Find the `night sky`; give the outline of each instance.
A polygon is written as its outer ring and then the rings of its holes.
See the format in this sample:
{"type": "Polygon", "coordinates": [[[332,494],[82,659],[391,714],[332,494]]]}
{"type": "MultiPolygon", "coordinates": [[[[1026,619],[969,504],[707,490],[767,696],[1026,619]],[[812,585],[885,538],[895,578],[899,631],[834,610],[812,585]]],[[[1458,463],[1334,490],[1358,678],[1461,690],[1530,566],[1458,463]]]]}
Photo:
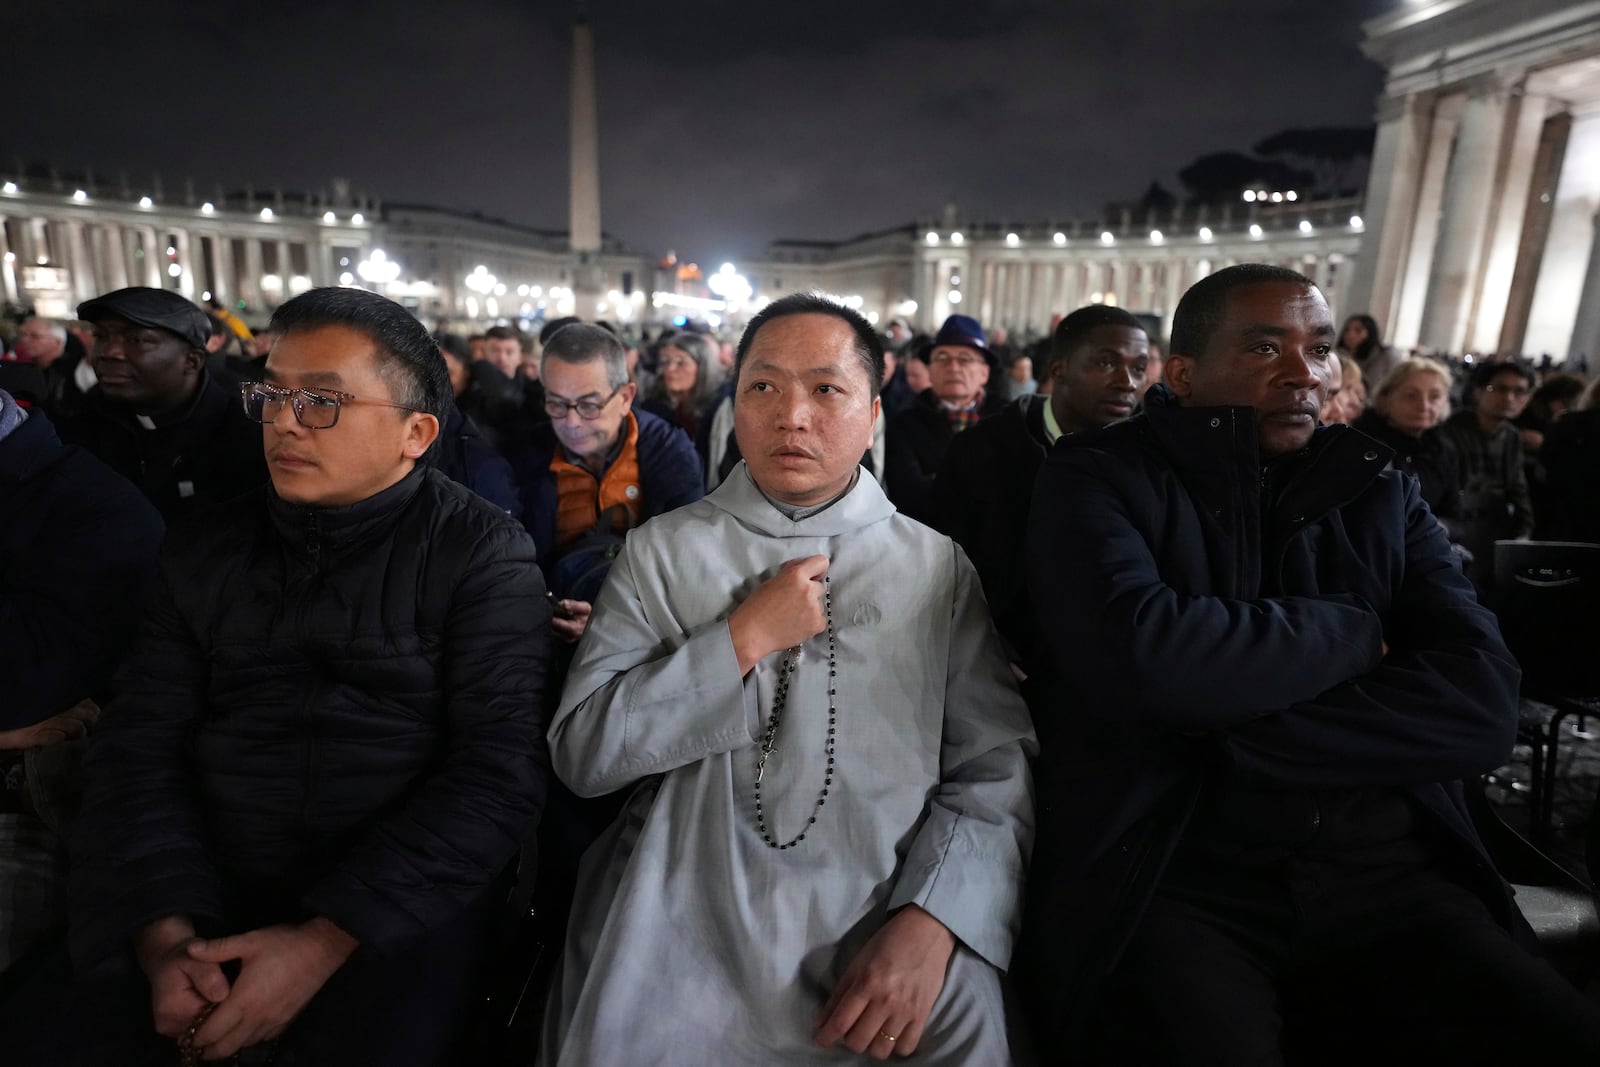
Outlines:
{"type": "MultiPolygon", "coordinates": [[[[758,255],[773,238],[837,239],[934,216],[951,200],[969,217],[1001,222],[1094,215],[1106,200],[1136,198],[1153,177],[1178,192],[1175,172],[1201,153],[1249,147],[1280,128],[1370,123],[1383,75],[1359,53],[1360,22],[1405,0],[810,0],[804,3],[595,0],[587,5],[599,63],[603,226],[636,249],[715,261],[758,255]]],[[[499,0],[212,3],[110,0],[8,0],[0,9],[9,98],[5,159],[94,168],[105,179],[124,169],[137,188],[159,170],[173,191],[187,174],[205,196],[215,185],[323,189],[336,174],[383,200],[434,203],[564,231],[567,217],[566,103],[572,3],[499,0]]]]}

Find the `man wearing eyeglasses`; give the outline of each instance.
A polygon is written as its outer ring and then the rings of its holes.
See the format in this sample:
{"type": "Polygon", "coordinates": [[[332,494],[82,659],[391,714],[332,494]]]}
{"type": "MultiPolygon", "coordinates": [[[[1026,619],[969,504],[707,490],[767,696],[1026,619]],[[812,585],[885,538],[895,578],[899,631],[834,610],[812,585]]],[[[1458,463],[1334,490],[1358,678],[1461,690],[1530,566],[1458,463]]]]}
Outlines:
{"type": "Polygon", "coordinates": [[[647,519],[703,497],[703,481],[698,454],[684,431],[660,418],[631,408],[638,387],[629,380],[625,350],[614,334],[598,326],[573,322],[554,332],[545,342],[541,370],[548,421],[535,425],[522,445],[511,450],[524,506],[524,523],[534,539],[555,603],[554,633],[565,641],[577,641],[587,624],[592,600],[625,532],[647,519]]]}
{"type": "Polygon", "coordinates": [[[78,410],[58,422],[62,440],[85,448],[141,489],[169,523],[205,506],[221,502],[264,484],[267,476],[257,428],[247,420],[230,388],[205,368],[210,322],[202,310],[176,293],[153,288],[131,286],[79,304],[78,317],[94,325],[94,344],[89,358],[98,381],[78,410]]]}
{"type": "Polygon", "coordinates": [[[1462,542],[1474,555],[1467,574],[1481,587],[1488,579],[1496,540],[1530,538],[1534,528],[1534,517],[1525,466],[1525,452],[1520,432],[1512,422],[1526,407],[1535,381],[1531,370],[1517,362],[1483,363],[1473,373],[1475,408],[1454,414],[1439,427],[1439,434],[1454,447],[1460,459],[1461,516],[1468,529],[1462,542]]]}
{"type": "Polygon", "coordinates": [[[259,383],[243,385],[233,404],[254,421],[272,483],[176,529],[165,548],[157,596],[85,761],[86,792],[73,855],[71,946],[84,974],[106,960],[129,959],[139,970],[79,990],[91,1005],[63,998],[97,1023],[53,1038],[44,1063],[173,1063],[173,1041],[211,1061],[276,1041],[279,1062],[414,1065],[445,1063],[469,1002],[507,867],[538,817],[547,777],[542,721],[550,616],[531,541],[515,520],[424,463],[451,395],[443,360],[428,332],[399,305],[361,289],[315,289],[279,307],[272,324],[282,330],[259,383]],[[59,1047],[79,1040],[102,1042],[76,1058],[59,1047]]]}
{"type": "Polygon", "coordinates": [[[934,523],[933,481],[956,434],[1006,407],[1007,401],[1004,389],[987,389],[996,362],[978,320],[966,315],[950,315],[935,337],[927,358],[932,385],[917,397],[917,402],[890,421],[886,429],[885,489],[900,512],[928,524],[934,523]]]}

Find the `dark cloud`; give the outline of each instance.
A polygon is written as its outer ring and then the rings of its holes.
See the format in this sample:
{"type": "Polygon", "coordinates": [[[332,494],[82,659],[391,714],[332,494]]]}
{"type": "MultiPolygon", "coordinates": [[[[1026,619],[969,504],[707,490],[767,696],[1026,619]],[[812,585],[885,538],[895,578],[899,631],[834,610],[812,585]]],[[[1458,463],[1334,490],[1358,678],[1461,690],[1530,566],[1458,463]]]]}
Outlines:
{"type": "MultiPolygon", "coordinates": [[[[1129,3],[1125,0],[822,0],[806,4],[685,4],[617,0],[587,5],[597,42],[601,100],[603,213],[606,230],[649,252],[671,247],[704,258],[756,255],[774,237],[840,237],[934,216],[951,200],[969,214],[1004,221],[1092,215],[1105,201],[1137,194],[1154,177],[1175,187],[1175,170],[1202,152],[1248,146],[1282,127],[1368,122],[1382,77],[1359,53],[1360,23],[1394,0],[1129,3]]],[[[142,177],[159,170],[171,185],[189,174],[200,186],[324,188],[337,175],[384,199],[432,202],[561,229],[567,214],[566,100],[572,6],[495,0],[444,3],[278,0],[275,4],[14,0],[0,11],[0,38],[10,42],[11,151],[22,159],[142,177]]]]}

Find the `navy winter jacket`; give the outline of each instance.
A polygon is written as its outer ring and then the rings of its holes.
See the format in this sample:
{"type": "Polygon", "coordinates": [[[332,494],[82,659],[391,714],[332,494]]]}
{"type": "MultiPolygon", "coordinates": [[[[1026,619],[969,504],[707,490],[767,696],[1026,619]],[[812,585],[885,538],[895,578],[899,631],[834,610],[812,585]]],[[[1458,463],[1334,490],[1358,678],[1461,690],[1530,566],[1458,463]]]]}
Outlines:
{"type": "Polygon", "coordinates": [[[433,461],[446,476],[476,493],[503,511],[514,516],[520,516],[521,506],[510,466],[473,421],[457,405],[452,404],[435,446],[433,461]]]}
{"type": "Polygon", "coordinates": [[[1412,801],[1425,831],[1508,928],[1520,920],[1470,821],[1459,782],[1503,764],[1515,738],[1519,672],[1489,611],[1480,606],[1412,478],[1388,469],[1390,450],[1347,426],[1320,426],[1262,512],[1264,480],[1253,413],[1249,408],[1184,408],[1160,385],[1147,396],[1145,413],[1105,430],[1062,438],[1042,467],[1035,490],[1027,555],[1040,631],[1053,670],[1049,697],[1038,702],[1040,819],[1020,973],[1044,1028],[1073,1026],[1136,927],[1204,786],[1224,774],[1271,791],[1397,788],[1412,801]]]}
{"type": "Polygon", "coordinates": [[[102,698],[121,653],[131,641],[156,571],[156,557],[163,532],[161,517],[136,488],[83,449],[62,444],[49,420],[36,405],[27,420],[0,441],[0,679],[0,731],[31,725],[69,708],[85,697],[102,698]]]}
{"type": "MultiPolygon", "coordinates": [[[[640,522],[699,499],[704,495],[705,476],[700,457],[686,433],[678,426],[636,407],[633,411],[639,427],[637,446],[641,497],[640,522]]],[[[534,427],[526,445],[514,453],[512,460],[523,502],[523,523],[535,540],[541,566],[547,570],[554,561],[558,499],[556,477],[549,467],[557,444],[552,424],[545,422],[534,427]]]]}

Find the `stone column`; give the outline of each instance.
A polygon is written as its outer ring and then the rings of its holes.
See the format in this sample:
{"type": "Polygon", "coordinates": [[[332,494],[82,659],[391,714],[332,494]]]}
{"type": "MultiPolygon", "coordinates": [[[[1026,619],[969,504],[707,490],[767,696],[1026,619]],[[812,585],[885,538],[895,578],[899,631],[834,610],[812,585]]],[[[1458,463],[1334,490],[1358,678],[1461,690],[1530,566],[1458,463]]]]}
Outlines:
{"type": "Polygon", "coordinates": [[[978,272],[979,279],[976,287],[968,287],[963,301],[976,299],[966,313],[975,317],[987,328],[991,326],[1002,305],[1004,283],[1003,266],[986,260],[978,272]]]}
{"type": "Polygon", "coordinates": [[[1162,320],[1164,332],[1170,332],[1170,324],[1177,304],[1187,287],[1188,261],[1183,258],[1174,258],[1167,266],[1167,273],[1163,295],[1162,320]]]}
{"type": "MultiPolygon", "coordinates": [[[[1403,247],[1403,266],[1390,308],[1391,330],[1384,334],[1386,341],[1403,349],[1415,347],[1419,342],[1439,231],[1446,179],[1455,138],[1465,102],[1465,94],[1453,94],[1436,101],[1411,218],[1409,240],[1403,247]]],[[[1352,303],[1351,312],[1360,310],[1352,303]]],[[[1368,255],[1364,241],[1363,256],[1368,255]]],[[[1380,333],[1384,323],[1380,318],[1380,333]]]]}
{"type": "Polygon", "coordinates": [[[105,275],[109,291],[129,286],[126,248],[123,233],[123,227],[116,223],[108,223],[102,229],[100,250],[105,270],[105,275]]]}
{"type": "Polygon", "coordinates": [[[1346,292],[1348,308],[1353,311],[1367,310],[1376,318],[1385,337],[1395,333],[1396,300],[1401,268],[1417,221],[1417,201],[1428,152],[1432,102],[1415,94],[1397,98],[1388,96],[1379,105],[1378,126],[1363,214],[1365,237],[1346,292]]]}
{"type": "Polygon", "coordinates": [[[31,266],[39,264],[41,256],[48,258],[59,258],[58,250],[52,248],[47,220],[41,216],[29,219],[26,229],[29,245],[26,263],[31,266]]]}
{"type": "Polygon", "coordinates": [[[214,253],[214,264],[213,295],[217,301],[225,306],[230,306],[235,298],[234,284],[235,274],[231,240],[224,234],[213,232],[210,236],[214,253]]]}
{"type": "Polygon", "coordinates": [[[99,294],[92,258],[87,247],[83,224],[75,220],[63,222],[61,226],[66,261],[71,273],[71,282],[74,304],[83,302],[93,298],[99,294]]]}
{"type": "Polygon", "coordinates": [[[140,260],[141,266],[140,271],[145,279],[142,284],[152,288],[165,288],[167,280],[163,272],[165,242],[153,227],[148,225],[140,228],[143,241],[144,257],[140,260]]]}
{"type": "Polygon", "coordinates": [[[173,233],[180,271],[177,281],[179,293],[187,299],[194,300],[196,295],[195,274],[192,256],[198,253],[198,241],[192,241],[187,229],[175,228],[173,233]]]}
{"type": "Polygon", "coordinates": [[[1012,328],[1016,321],[1021,303],[1023,281],[1019,264],[1013,260],[1003,262],[1000,268],[1003,273],[1004,281],[1003,298],[999,303],[992,322],[984,323],[986,330],[991,331],[997,326],[1012,328]]]}
{"type": "Polygon", "coordinates": [[[0,297],[9,302],[18,302],[19,296],[17,280],[20,258],[9,244],[8,233],[5,226],[8,218],[0,213],[0,297]]]}
{"type": "Polygon", "coordinates": [[[1591,248],[1582,295],[1577,309],[1572,338],[1565,355],[1566,360],[1585,355],[1592,371],[1600,362],[1600,321],[1600,213],[1591,219],[1595,236],[1591,238],[1591,248]]]}
{"type": "Polygon", "coordinates": [[[142,273],[142,266],[133,254],[138,236],[136,228],[122,227],[117,234],[117,242],[125,285],[130,286],[141,283],[142,273]]]}
{"type": "Polygon", "coordinates": [[[1549,230],[1541,261],[1523,351],[1536,357],[1547,352],[1559,358],[1566,355],[1574,339],[1595,239],[1595,214],[1600,205],[1600,110],[1574,116],[1558,183],[1549,230]]]}
{"type": "MultiPolygon", "coordinates": [[[[1520,210],[1502,211],[1511,144],[1508,128],[1519,129],[1518,114],[1526,109],[1520,97],[1513,106],[1509,89],[1492,78],[1473,86],[1465,103],[1442,202],[1443,220],[1429,281],[1420,334],[1423,346],[1451,353],[1465,352],[1479,293],[1479,285],[1489,249],[1496,246],[1500,229],[1509,231],[1513,258],[1516,232],[1520,227],[1520,210]],[[1502,221],[1502,213],[1513,218],[1502,221]]],[[[1531,152],[1525,152],[1525,159],[1516,162],[1516,174],[1524,191],[1531,169],[1531,152]]],[[[1505,293],[1492,335],[1497,340],[1505,293]]]]}
{"type": "Polygon", "coordinates": [[[1500,157],[1500,179],[1491,204],[1492,211],[1483,252],[1480,281],[1471,311],[1463,347],[1470,351],[1487,352],[1498,349],[1510,299],[1521,240],[1527,217],[1527,204],[1544,127],[1551,106],[1548,98],[1535,95],[1512,95],[1507,104],[1507,119],[1500,157]]]}
{"type": "Polygon", "coordinates": [[[1522,352],[1543,252],[1547,240],[1553,209],[1553,203],[1572,122],[1571,113],[1562,112],[1549,118],[1544,122],[1536,152],[1530,186],[1523,210],[1524,220],[1497,349],[1504,352],[1522,352]]]}
{"type": "Polygon", "coordinates": [[[239,297],[247,302],[251,309],[260,312],[266,310],[261,294],[261,280],[263,272],[263,258],[259,239],[247,236],[244,240],[245,254],[245,271],[240,286],[239,297]]]}

